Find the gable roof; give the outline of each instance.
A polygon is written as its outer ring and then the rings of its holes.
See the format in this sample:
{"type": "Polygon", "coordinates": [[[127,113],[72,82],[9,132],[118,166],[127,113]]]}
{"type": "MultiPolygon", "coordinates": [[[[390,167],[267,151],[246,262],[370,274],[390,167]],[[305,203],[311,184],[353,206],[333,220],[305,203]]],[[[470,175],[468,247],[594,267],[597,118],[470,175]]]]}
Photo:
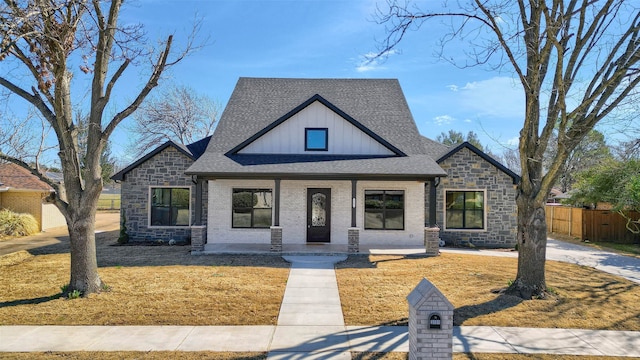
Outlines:
{"type": "Polygon", "coordinates": [[[0,189],[4,191],[10,190],[33,191],[52,192],[53,190],[49,185],[34,175],[28,170],[16,164],[7,162],[0,162],[0,189]]]}
{"type": "Polygon", "coordinates": [[[111,179],[117,181],[123,181],[126,174],[138,166],[156,155],[168,147],[173,147],[185,155],[193,160],[195,160],[203,154],[209,143],[211,136],[209,136],[190,144],[186,145],[176,143],[170,140],[159,146],[112,176],[111,179]]]}
{"type": "Polygon", "coordinates": [[[460,144],[456,146],[451,147],[448,151],[439,158],[437,160],[438,163],[441,163],[454,154],[465,148],[471,151],[485,160],[512,178],[514,184],[518,184],[520,180],[520,176],[513,172],[513,171],[506,167],[496,160],[470,143],[465,141],[465,142],[460,144]]]}
{"type": "Polygon", "coordinates": [[[276,176],[326,178],[374,177],[422,179],[446,174],[427,153],[398,81],[394,79],[318,79],[240,78],[222,115],[206,152],[187,170],[187,174],[217,178],[250,177],[272,178],[276,176]],[[319,101],[383,144],[389,145],[396,155],[386,156],[326,156],[314,154],[284,155],[236,154],[239,150],[314,101],[319,101]]]}
{"type": "Polygon", "coordinates": [[[243,142],[228,152],[227,155],[234,155],[253,142],[268,132],[303,110],[316,101],[322,104],[337,114],[363,132],[373,138],[385,147],[398,156],[406,156],[403,152],[370,130],[355,119],[341,110],[318,94],[316,94],[289,112],[243,142]]]}

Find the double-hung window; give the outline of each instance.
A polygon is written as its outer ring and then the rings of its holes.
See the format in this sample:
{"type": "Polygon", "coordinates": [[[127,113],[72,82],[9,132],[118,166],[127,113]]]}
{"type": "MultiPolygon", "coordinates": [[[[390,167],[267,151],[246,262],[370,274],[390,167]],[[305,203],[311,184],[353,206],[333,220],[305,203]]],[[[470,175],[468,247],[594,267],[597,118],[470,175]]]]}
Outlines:
{"type": "Polygon", "coordinates": [[[168,226],[172,227],[179,226],[190,226],[190,188],[153,187],[150,190],[151,203],[150,210],[150,226],[168,226]]]}
{"type": "Polygon", "coordinates": [[[272,223],[272,193],[271,189],[233,189],[232,200],[232,228],[269,228],[272,223]]]}
{"type": "Polygon", "coordinates": [[[446,190],[445,212],[446,220],[445,225],[446,229],[462,229],[481,230],[485,228],[485,192],[476,190],[464,191],[460,191],[446,190]]]}
{"type": "Polygon", "coordinates": [[[365,218],[364,223],[365,229],[394,230],[404,230],[404,190],[365,190],[365,207],[364,212],[365,218]]]}

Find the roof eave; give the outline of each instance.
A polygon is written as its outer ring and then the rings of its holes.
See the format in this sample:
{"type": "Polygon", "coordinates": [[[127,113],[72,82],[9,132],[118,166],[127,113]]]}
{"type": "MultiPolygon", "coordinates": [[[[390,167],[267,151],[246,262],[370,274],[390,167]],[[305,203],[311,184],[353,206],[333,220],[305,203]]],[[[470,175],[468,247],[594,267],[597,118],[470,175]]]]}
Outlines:
{"type": "Polygon", "coordinates": [[[302,173],[292,173],[270,172],[259,173],[233,172],[201,172],[193,171],[184,173],[187,175],[195,175],[201,178],[210,179],[268,179],[295,180],[367,180],[390,181],[425,181],[440,177],[446,177],[447,173],[429,174],[381,174],[359,173],[322,173],[318,174],[302,173]]]}

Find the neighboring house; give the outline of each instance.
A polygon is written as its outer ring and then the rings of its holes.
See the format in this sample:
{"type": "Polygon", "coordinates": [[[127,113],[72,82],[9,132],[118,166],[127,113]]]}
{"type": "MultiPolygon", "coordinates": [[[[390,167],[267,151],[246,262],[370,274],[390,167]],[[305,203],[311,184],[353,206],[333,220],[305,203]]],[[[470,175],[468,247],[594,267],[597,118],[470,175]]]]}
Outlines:
{"type": "MultiPolygon", "coordinates": [[[[206,207],[201,207],[203,213],[202,217],[195,209],[196,186],[191,175],[184,175],[187,168],[193,164],[194,160],[201,156],[209,142],[210,136],[192,144],[184,145],[168,141],[117,173],[110,178],[122,183],[121,190],[121,213],[126,221],[125,225],[130,238],[134,240],[151,240],[164,239],[185,240],[190,238],[191,232],[190,227],[197,216],[206,220],[206,207]]],[[[206,204],[207,189],[203,188],[202,203],[206,204]]]]}
{"type": "Polygon", "coordinates": [[[122,207],[130,237],[134,240],[155,239],[192,239],[196,250],[215,251],[225,246],[250,249],[258,245],[270,246],[272,250],[311,244],[331,244],[333,249],[357,251],[359,246],[423,246],[427,227],[441,223],[441,237],[451,243],[465,240],[485,246],[513,246],[515,242],[515,174],[467,143],[452,149],[421,137],[397,80],[367,79],[292,79],[240,78],[212,137],[198,148],[204,152],[168,142],[112,177],[122,183],[122,207]]]}
{"type": "Polygon", "coordinates": [[[54,204],[44,201],[54,190],[46,183],[26,169],[16,164],[4,162],[0,162],[0,209],[6,209],[18,213],[27,213],[33,215],[40,227],[40,231],[46,230],[50,228],[58,227],[66,225],[66,220],[59,210],[54,204]]]}

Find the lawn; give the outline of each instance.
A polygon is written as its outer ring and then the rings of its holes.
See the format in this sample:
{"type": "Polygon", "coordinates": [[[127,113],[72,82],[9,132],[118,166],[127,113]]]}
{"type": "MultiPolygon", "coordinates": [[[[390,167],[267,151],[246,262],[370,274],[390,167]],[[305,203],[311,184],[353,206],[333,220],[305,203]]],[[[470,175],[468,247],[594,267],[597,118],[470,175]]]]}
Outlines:
{"type": "Polygon", "coordinates": [[[109,210],[120,209],[121,203],[121,194],[101,194],[98,203],[98,210],[109,210]]]}
{"type": "Polygon", "coordinates": [[[433,258],[407,258],[400,256],[352,256],[346,261],[338,264],[337,275],[345,323],[349,325],[406,325],[408,310],[406,295],[425,277],[444,293],[454,306],[454,324],[458,325],[569,328],[640,331],[640,286],[627,280],[586,267],[551,261],[547,261],[547,286],[556,295],[554,299],[523,301],[515,297],[493,294],[492,290],[506,287],[509,281],[515,278],[517,259],[453,254],[444,254],[433,258]]]}
{"type": "Polygon", "coordinates": [[[275,325],[289,272],[289,264],[277,256],[191,256],[189,246],[113,246],[118,232],[97,233],[97,251],[100,277],[111,287],[109,291],[84,298],[67,300],[60,297],[61,287],[68,282],[70,262],[67,242],[30,251],[34,254],[23,252],[0,258],[0,280],[0,325],[21,324],[70,325],[255,325],[260,324],[275,325]]]}

